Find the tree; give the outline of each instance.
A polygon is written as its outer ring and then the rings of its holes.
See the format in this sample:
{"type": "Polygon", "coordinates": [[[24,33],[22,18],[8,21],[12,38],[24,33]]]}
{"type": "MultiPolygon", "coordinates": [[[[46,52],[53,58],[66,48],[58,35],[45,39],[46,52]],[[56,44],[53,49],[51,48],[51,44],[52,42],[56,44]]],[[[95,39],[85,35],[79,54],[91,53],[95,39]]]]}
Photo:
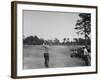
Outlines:
{"type": "Polygon", "coordinates": [[[63,38],[63,44],[65,44],[66,40],[66,38],[63,38]]]}
{"type": "Polygon", "coordinates": [[[70,40],[68,37],[67,40],[68,44],[70,40]]]}
{"type": "Polygon", "coordinates": [[[74,40],[75,44],[78,44],[78,39],[76,38],[72,39],[74,40]]]}
{"type": "Polygon", "coordinates": [[[60,43],[59,39],[55,38],[54,40],[54,44],[57,45],[61,44],[60,43]]]}
{"type": "Polygon", "coordinates": [[[77,21],[75,29],[79,31],[77,33],[81,35],[84,35],[85,41],[85,45],[87,45],[87,39],[90,39],[91,25],[91,14],[89,13],[80,13],[79,15],[80,19],[78,20],[77,21]]]}
{"type": "Polygon", "coordinates": [[[47,42],[50,44],[48,45],[53,45],[53,40],[49,40],[51,39],[47,40],[47,42]]]}
{"type": "Polygon", "coordinates": [[[36,36],[29,36],[27,37],[23,40],[24,45],[25,44],[32,45],[39,45],[43,44],[44,40],[45,39],[40,39],[36,36]]]}

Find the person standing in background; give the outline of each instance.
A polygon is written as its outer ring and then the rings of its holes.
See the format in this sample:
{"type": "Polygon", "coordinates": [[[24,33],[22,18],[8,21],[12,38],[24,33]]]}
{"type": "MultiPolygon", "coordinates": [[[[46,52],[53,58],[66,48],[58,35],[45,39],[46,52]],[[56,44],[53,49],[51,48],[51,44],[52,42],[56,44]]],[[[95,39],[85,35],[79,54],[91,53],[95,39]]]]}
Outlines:
{"type": "Polygon", "coordinates": [[[85,62],[87,66],[89,66],[91,62],[89,58],[89,52],[88,52],[86,47],[83,47],[84,55],[85,62]]]}

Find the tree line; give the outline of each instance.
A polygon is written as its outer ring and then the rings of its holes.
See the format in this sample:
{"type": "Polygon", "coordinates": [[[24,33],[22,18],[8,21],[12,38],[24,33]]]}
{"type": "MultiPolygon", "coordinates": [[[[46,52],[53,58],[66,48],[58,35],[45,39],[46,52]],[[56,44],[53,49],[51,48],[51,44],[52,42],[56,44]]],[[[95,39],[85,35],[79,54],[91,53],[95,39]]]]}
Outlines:
{"type": "MultiPolygon", "coordinates": [[[[26,45],[24,44],[29,45],[41,45],[45,42],[49,45],[85,45],[85,40],[81,38],[74,38],[73,41],[69,41],[71,40],[68,38],[63,38],[63,41],[61,43],[60,40],[56,38],[53,40],[46,40],[42,38],[40,38],[37,36],[29,36],[23,39],[23,44],[26,45]]],[[[92,44],[89,42],[91,42],[89,38],[87,41],[88,46],[89,45],[92,44]]]]}

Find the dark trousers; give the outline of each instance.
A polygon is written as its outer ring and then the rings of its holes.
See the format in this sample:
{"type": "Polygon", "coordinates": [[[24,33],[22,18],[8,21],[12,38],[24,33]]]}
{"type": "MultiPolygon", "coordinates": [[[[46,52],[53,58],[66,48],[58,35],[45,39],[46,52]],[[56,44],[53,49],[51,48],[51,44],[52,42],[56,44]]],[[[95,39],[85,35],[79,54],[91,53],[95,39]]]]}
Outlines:
{"type": "Polygon", "coordinates": [[[44,61],[45,59],[44,63],[46,67],[49,67],[49,53],[44,53],[44,61]]]}
{"type": "Polygon", "coordinates": [[[86,66],[89,66],[90,62],[89,64],[89,56],[85,55],[84,58],[86,66]]]}

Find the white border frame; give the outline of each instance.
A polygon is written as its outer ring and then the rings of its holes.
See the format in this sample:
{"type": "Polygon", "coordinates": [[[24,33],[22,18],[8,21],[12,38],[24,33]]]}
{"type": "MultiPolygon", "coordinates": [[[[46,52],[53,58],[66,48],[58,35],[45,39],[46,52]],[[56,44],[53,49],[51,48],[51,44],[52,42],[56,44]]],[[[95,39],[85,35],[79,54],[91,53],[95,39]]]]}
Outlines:
{"type": "Polygon", "coordinates": [[[73,7],[67,6],[69,7],[65,6],[67,7],[56,6],[44,5],[24,4],[17,4],[17,76],[30,76],[45,75],[60,74],[66,73],[65,74],[75,73],[94,72],[96,71],[96,9],[94,8],[87,8],[83,7],[85,8],[81,7],[80,8],[78,7],[73,7]],[[35,69],[23,70],[22,59],[23,61],[23,43],[22,39],[23,41],[22,36],[23,38],[22,29],[22,20],[23,20],[22,18],[23,14],[22,14],[23,10],[35,10],[50,11],[66,12],[74,12],[87,13],[91,13],[91,27],[92,25],[91,30],[91,55],[92,53],[91,58],[91,66],[83,67],[74,67],[58,68],[42,69],[35,69]]]}

